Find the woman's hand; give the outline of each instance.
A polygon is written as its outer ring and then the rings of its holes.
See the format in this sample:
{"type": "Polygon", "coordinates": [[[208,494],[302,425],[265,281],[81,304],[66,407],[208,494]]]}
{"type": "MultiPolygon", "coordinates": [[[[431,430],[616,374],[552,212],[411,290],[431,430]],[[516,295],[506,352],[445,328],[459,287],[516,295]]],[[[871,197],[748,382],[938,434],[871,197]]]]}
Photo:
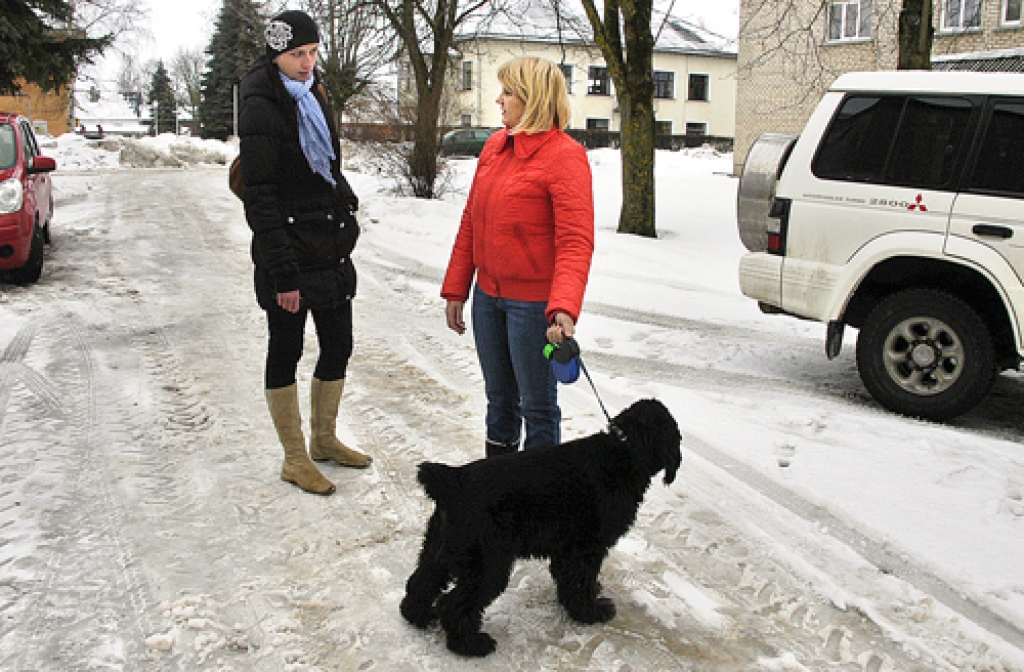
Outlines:
{"type": "Polygon", "coordinates": [[[556,313],[551,324],[547,329],[546,336],[550,343],[558,344],[562,342],[563,336],[570,338],[574,336],[575,328],[575,324],[572,318],[568,315],[564,313],[556,313]]]}
{"type": "Polygon", "coordinates": [[[277,302],[280,307],[285,310],[292,313],[296,313],[299,311],[301,303],[301,297],[299,289],[287,292],[279,293],[277,295],[277,302]]]}
{"type": "Polygon", "coordinates": [[[463,310],[465,302],[448,300],[445,310],[447,326],[460,335],[466,331],[463,315],[463,310]]]}

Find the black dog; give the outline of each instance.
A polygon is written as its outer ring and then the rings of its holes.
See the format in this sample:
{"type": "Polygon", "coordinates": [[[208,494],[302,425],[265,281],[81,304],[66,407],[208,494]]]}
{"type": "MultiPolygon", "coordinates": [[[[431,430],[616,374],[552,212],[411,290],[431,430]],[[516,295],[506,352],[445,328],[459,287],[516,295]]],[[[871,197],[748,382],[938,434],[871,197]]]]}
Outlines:
{"type": "Polygon", "coordinates": [[[418,478],[437,505],[429,520],[417,568],[408,580],[400,611],[411,624],[424,629],[437,617],[447,634],[447,647],[455,653],[470,656],[486,656],[495,650],[495,639],[480,630],[484,609],[506,589],[516,558],[548,558],[559,601],[575,621],[588,624],[606,622],[616,615],[612,600],[599,596],[598,574],[609,549],[630,529],[652,477],[664,470],[664,483],[672,482],[681,463],[679,427],[665,406],[657,400],[640,400],[615,418],[607,431],[555,446],[496,456],[458,467],[426,462],[419,466],[418,478]]]}

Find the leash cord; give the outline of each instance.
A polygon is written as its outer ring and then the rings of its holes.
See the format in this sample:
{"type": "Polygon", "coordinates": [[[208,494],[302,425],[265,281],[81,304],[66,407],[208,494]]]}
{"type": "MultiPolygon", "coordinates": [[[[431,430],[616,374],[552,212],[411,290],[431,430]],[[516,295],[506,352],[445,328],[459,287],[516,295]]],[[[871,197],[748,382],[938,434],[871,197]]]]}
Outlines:
{"type": "Polygon", "coordinates": [[[577,360],[591,387],[603,413],[608,421],[608,428],[611,433],[622,442],[627,443],[625,436],[621,429],[613,423],[611,418],[599,394],[595,384],[590,374],[581,357],[577,354],[577,360]]]}

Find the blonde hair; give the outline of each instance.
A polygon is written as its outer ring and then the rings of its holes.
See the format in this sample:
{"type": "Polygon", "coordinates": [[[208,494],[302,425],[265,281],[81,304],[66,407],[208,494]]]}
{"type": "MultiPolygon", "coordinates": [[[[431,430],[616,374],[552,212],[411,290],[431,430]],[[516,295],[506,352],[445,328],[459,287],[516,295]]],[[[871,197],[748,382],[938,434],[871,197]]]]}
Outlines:
{"type": "Polygon", "coordinates": [[[556,64],[541,58],[527,56],[517,58],[502,65],[499,69],[497,77],[504,89],[521,99],[525,104],[523,116],[511,132],[516,133],[534,133],[548,131],[556,127],[563,130],[568,127],[571,119],[571,107],[564,75],[562,71],[556,64]]]}

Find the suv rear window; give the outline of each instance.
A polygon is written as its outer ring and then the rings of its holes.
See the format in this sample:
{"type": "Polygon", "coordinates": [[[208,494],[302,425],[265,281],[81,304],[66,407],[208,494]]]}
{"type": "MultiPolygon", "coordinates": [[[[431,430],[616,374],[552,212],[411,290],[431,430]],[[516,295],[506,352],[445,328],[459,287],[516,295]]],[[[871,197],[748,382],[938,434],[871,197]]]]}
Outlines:
{"type": "Polygon", "coordinates": [[[1024,101],[996,102],[993,106],[976,165],[969,187],[969,191],[1024,198],[1024,101]]]}
{"type": "Polygon", "coordinates": [[[15,166],[17,158],[17,150],[16,139],[14,129],[10,124],[0,124],[0,170],[8,169],[15,166]]]}
{"type": "Polygon", "coordinates": [[[843,102],[819,148],[811,168],[818,178],[934,189],[952,188],[974,110],[974,104],[966,98],[918,96],[875,96],[851,95],[843,102]]]}

